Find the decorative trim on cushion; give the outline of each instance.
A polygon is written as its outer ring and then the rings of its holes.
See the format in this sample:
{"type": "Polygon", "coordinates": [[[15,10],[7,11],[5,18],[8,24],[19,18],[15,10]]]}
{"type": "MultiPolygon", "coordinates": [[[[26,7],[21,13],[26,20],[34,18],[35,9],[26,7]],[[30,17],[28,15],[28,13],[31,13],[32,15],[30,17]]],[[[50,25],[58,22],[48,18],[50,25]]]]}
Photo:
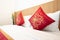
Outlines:
{"type": "Polygon", "coordinates": [[[40,6],[39,8],[29,20],[34,29],[41,30],[42,30],[47,26],[52,23],[55,22],[55,21],[45,14],[45,13],[40,6]]]}

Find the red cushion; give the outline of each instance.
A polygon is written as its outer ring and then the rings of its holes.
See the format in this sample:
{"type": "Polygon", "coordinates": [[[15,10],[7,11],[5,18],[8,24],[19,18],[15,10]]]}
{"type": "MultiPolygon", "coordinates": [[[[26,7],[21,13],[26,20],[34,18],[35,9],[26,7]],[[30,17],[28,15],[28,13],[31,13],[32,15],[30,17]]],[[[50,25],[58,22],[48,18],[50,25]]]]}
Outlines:
{"type": "Polygon", "coordinates": [[[24,24],[24,21],[23,16],[21,11],[16,17],[16,25],[20,25],[24,24]]]}
{"type": "Polygon", "coordinates": [[[0,40],[8,40],[4,35],[0,32],[0,40]]]}
{"type": "Polygon", "coordinates": [[[40,7],[29,20],[34,29],[41,30],[42,30],[48,25],[54,22],[55,22],[55,21],[45,14],[45,13],[42,9],[41,7],[40,7]]]}

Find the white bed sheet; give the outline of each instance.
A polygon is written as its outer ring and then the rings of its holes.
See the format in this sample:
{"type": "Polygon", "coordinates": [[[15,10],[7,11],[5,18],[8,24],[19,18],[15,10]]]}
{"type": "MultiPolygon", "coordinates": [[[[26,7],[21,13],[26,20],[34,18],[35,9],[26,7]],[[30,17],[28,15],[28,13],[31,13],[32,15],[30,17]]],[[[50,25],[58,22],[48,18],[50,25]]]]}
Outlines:
{"type": "Polygon", "coordinates": [[[44,31],[38,31],[39,30],[29,29],[21,26],[16,26],[16,25],[5,25],[5,26],[0,26],[1,29],[4,30],[7,34],[9,34],[14,40],[60,40],[60,34],[58,34],[58,32],[56,32],[57,34],[53,33],[53,32],[44,32],[44,31]],[[58,35],[57,34],[58,34],[58,35]]]}

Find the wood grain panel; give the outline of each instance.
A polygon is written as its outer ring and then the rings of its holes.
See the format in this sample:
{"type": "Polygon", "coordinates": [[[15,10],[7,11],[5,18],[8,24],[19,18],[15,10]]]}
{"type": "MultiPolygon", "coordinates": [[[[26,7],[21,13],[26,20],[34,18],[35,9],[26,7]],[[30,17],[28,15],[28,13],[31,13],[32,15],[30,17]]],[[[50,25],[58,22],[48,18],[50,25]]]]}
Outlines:
{"type": "Polygon", "coordinates": [[[60,0],[57,0],[58,6],[58,10],[60,10],[60,0]]]}
{"type": "Polygon", "coordinates": [[[42,8],[45,12],[46,13],[50,13],[54,12],[58,10],[57,5],[57,0],[43,4],[39,5],[29,8],[23,10],[20,10],[16,12],[17,14],[21,11],[22,11],[22,12],[24,16],[29,15],[30,15],[34,14],[36,10],[40,7],[42,7],[42,8]]]}

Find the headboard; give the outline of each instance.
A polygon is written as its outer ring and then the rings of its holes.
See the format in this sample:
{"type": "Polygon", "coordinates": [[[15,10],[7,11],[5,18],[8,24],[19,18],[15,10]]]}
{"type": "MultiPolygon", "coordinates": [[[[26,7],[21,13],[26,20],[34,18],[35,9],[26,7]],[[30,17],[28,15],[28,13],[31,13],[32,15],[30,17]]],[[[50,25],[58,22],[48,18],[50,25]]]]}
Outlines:
{"type": "MultiPolygon", "coordinates": [[[[58,1],[60,0],[56,0],[43,4],[39,5],[29,8],[22,10],[17,11],[16,10],[13,14],[14,19],[15,19],[16,15],[21,11],[22,11],[22,12],[24,16],[31,15],[41,6],[42,8],[45,12],[46,13],[52,13],[57,11],[60,10],[58,6],[59,6],[58,3],[59,5],[58,1]]],[[[14,23],[15,25],[15,20],[14,21],[13,19],[14,23]]],[[[59,27],[60,29],[60,25],[59,23],[59,27]]]]}
{"type": "Polygon", "coordinates": [[[18,13],[17,14],[21,11],[22,11],[22,12],[24,16],[33,14],[37,9],[41,6],[46,13],[51,13],[57,10],[57,5],[55,1],[51,1],[53,2],[49,2],[44,4],[39,5],[29,8],[22,10],[17,11],[14,13],[18,13]],[[28,12],[27,13],[27,11],[28,11],[28,12]]]}

